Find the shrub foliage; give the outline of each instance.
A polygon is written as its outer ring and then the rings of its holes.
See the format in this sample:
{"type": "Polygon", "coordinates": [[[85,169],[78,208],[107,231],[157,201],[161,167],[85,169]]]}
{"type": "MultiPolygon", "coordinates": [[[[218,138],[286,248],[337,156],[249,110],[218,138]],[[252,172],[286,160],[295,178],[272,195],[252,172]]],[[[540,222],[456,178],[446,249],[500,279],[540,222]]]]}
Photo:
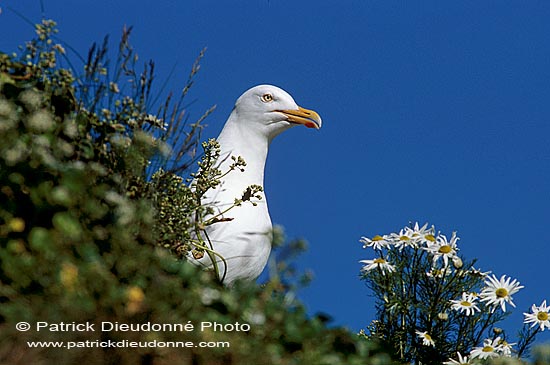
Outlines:
{"type": "Polygon", "coordinates": [[[142,72],[136,72],[137,57],[129,42],[130,29],[124,29],[114,66],[109,63],[108,41],[92,46],[81,73],[73,66],[62,45],[55,41],[55,22],[44,21],[36,26],[37,37],[22,48],[19,54],[0,54],[0,286],[0,363],[19,364],[73,364],[82,359],[88,364],[357,364],[386,362],[387,356],[345,329],[328,327],[321,318],[308,316],[280,276],[261,287],[251,283],[241,283],[230,289],[224,288],[209,274],[182,260],[208,208],[201,207],[198,192],[216,184],[217,173],[207,162],[216,152],[215,140],[204,143],[200,187],[191,190],[187,179],[194,168],[200,143],[201,123],[211,110],[198,120],[190,123],[182,104],[199,68],[197,61],[179,99],[170,96],[160,103],[152,91],[154,63],[146,63],[142,72]],[[129,348],[101,347],[99,343],[164,341],[225,342],[231,347],[188,348],[146,347],[129,348]],[[193,330],[100,331],[102,322],[130,325],[171,324],[193,325],[193,330]],[[28,341],[78,341],[77,348],[31,348],[28,341]],[[61,330],[51,327],[36,327],[39,322],[56,325],[90,323],[96,331],[61,330]],[[15,324],[21,322],[32,324],[30,331],[16,331],[15,324]],[[200,329],[203,322],[218,326],[200,329]]]}

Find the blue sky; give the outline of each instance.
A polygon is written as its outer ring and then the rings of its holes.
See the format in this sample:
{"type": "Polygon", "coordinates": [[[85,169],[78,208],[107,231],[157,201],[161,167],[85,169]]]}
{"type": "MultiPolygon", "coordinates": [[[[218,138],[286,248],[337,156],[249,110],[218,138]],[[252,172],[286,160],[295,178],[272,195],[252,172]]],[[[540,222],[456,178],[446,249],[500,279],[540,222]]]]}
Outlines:
{"type": "MultiPolygon", "coordinates": [[[[429,222],[448,234],[457,229],[462,254],[469,258],[477,257],[481,268],[516,278],[526,287],[514,296],[517,308],[507,322],[510,328],[520,328],[523,310],[550,297],[548,282],[548,255],[550,216],[550,27],[550,3],[542,1],[462,1],[458,2],[330,1],[253,0],[243,1],[177,1],[112,0],[78,1],[44,0],[45,16],[59,21],[60,38],[84,54],[91,43],[110,33],[114,45],[124,24],[135,26],[131,41],[143,60],[155,59],[159,88],[175,66],[175,73],[168,81],[168,88],[178,91],[186,79],[192,63],[203,47],[209,47],[191,96],[195,101],[189,112],[196,117],[214,103],[217,111],[209,118],[205,137],[217,136],[237,97],[249,87],[263,83],[276,84],[291,93],[299,105],[317,110],[324,120],[320,132],[297,127],[276,138],[271,147],[266,173],[266,189],[273,221],[284,226],[289,237],[306,237],[311,249],[298,260],[299,269],[311,269],[316,275],[311,285],[299,293],[311,313],[321,311],[332,315],[336,323],[358,330],[373,319],[373,303],[359,277],[360,259],[371,258],[358,242],[361,236],[395,231],[411,221],[429,222]]],[[[11,7],[33,20],[40,20],[40,1],[0,0],[0,51],[10,51],[33,35],[33,29],[6,8],[11,7]]],[[[539,341],[550,339],[549,330],[539,337],[539,341]]]]}

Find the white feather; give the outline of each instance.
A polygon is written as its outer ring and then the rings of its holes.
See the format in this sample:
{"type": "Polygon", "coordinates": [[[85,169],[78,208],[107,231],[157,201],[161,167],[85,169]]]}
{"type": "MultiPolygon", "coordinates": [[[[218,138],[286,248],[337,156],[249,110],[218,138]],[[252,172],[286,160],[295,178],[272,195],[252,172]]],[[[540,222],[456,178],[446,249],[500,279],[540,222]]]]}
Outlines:
{"type": "MultiPolygon", "coordinates": [[[[282,89],[269,85],[260,85],[247,90],[237,101],[234,108],[217,140],[220,144],[221,152],[218,164],[221,171],[225,173],[233,162],[230,156],[241,156],[247,164],[243,172],[235,170],[225,176],[218,187],[207,192],[201,203],[213,206],[217,214],[233,204],[236,198],[241,198],[245,190],[251,185],[264,186],[264,171],[269,145],[274,137],[294,125],[282,111],[287,110],[295,110],[299,108],[291,96],[282,89]],[[271,95],[272,99],[267,101],[265,95],[271,95]]],[[[220,258],[217,263],[223,283],[230,286],[237,279],[255,280],[261,273],[267,262],[271,249],[271,236],[272,226],[265,194],[261,192],[262,200],[251,199],[258,204],[254,206],[248,201],[224,214],[223,218],[232,220],[215,223],[206,228],[206,233],[215,251],[224,258],[225,264],[220,258]]],[[[197,260],[190,256],[190,261],[208,268],[213,266],[208,255],[204,255],[201,259],[197,260]]]]}

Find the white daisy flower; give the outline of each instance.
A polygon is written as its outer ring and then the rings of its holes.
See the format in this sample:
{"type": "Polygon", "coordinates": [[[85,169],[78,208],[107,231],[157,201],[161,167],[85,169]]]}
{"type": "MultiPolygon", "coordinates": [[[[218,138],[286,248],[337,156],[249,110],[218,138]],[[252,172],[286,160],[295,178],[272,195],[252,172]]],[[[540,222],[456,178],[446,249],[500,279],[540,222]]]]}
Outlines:
{"type": "Polygon", "coordinates": [[[426,331],[422,332],[417,330],[415,331],[417,335],[422,341],[423,345],[435,347],[435,343],[431,336],[426,331]]]}
{"type": "Polygon", "coordinates": [[[540,325],[540,330],[543,331],[547,328],[550,329],[550,319],[549,315],[550,307],[546,305],[546,299],[538,307],[533,304],[531,309],[532,313],[524,313],[525,318],[523,323],[532,323],[531,328],[537,325],[540,325]]]}
{"type": "Polygon", "coordinates": [[[386,259],[380,258],[375,258],[377,259],[369,260],[361,260],[358,262],[363,263],[366,265],[361,269],[364,271],[370,271],[374,269],[379,268],[384,276],[386,272],[390,273],[395,271],[395,267],[385,260],[386,259]]]}
{"type": "Polygon", "coordinates": [[[434,235],[435,230],[434,226],[428,228],[428,223],[426,223],[420,228],[418,222],[416,222],[413,228],[405,228],[405,230],[410,230],[412,239],[416,241],[419,244],[426,244],[428,245],[436,242],[436,238],[434,235]]]}
{"type": "Polygon", "coordinates": [[[469,360],[468,361],[468,356],[464,356],[464,357],[458,352],[457,351],[458,359],[459,360],[456,360],[449,358],[450,359],[442,364],[446,365],[465,364],[471,364],[469,360]]]}
{"type": "Polygon", "coordinates": [[[489,339],[485,339],[482,347],[476,347],[472,349],[470,353],[471,359],[477,358],[481,359],[485,359],[499,357],[500,355],[498,351],[498,347],[500,343],[500,337],[493,340],[489,339]]]}
{"type": "Polygon", "coordinates": [[[419,244],[419,240],[415,237],[413,237],[414,231],[407,227],[400,230],[399,234],[393,233],[390,234],[389,237],[393,242],[396,247],[400,250],[406,247],[417,248],[419,244]]]}
{"type": "Polygon", "coordinates": [[[391,241],[385,236],[375,235],[375,236],[371,238],[365,237],[361,237],[360,242],[363,243],[363,248],[372,247],[373,249],[380,250],[386,248],[391,247],[391,241]]]}
{"type": "Polygon", "coordinates": [[[454,231],[449,241],[446,236],[442,234],[437,237],[436,242],[430,244],[426,247],[424,249],[429,252],[433,255],[433,263],[435,264],[439,258],[443,258],[445,268],[448,264],[449,259],[454,261],[458,250],[456,243],[459,239],[454,231]]]}
{"type": "Polygon", "coordinates": [[[511,357],[512,347],[512,345],[514,345],[517,343],[509,343],[505,340],[503,339],[501,340],[500,340],[496,349],[497,352],[502,356],[507,357],[511,357]]]}
{"type": "Polygon", "coordinates": [[[495,311],[496,306],[500,304],[502,310],[506,311],[505,303],[508,303],[515,308],[515,304],[512,301],[512,295],[525,287],[518,284],[521,284],[515,279],[510,282],[511,278],[510,277],[506,278],[506,274],[501,276],[499,281],[494,274],[492,276],[488,276],[485,282],[486,286],[480,293],[481,301],[486,302],[487,305],[493,305],[492,311],[495,311]]]}
{"type": "Polygon", "coordinates": [[[452,309],[462,312],[465,312],[466,316],[474,315],[476,311],[480,312],[480,310],[474,302],[478,299],[474,294],[464,292],[461,299],[455,300],[451,300],[452,305],[452,309]]]}

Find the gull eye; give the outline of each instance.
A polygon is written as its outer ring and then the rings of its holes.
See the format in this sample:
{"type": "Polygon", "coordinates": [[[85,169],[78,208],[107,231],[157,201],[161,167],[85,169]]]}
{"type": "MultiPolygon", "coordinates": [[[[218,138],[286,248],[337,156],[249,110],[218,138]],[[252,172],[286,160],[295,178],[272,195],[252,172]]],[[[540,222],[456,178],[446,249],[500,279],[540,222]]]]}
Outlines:
{"type": "Polygon", "coordinates": [[[273,96],[270,94],[268,93],[261,96],[262,103],[263,102],[267,103],[268,102],[272,102],[273,100],[273,96]]]}

